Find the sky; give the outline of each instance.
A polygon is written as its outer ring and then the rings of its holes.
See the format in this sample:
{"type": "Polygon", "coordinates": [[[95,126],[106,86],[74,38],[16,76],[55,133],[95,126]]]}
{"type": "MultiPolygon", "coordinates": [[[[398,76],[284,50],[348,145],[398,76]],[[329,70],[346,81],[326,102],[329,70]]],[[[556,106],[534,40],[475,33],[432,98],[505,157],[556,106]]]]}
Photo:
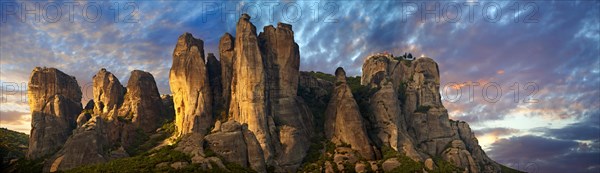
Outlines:
{"type": "Polygon", "coordinates": [[[102,67],[115,74],[124,85],[133,69],[148,71],[154,75],[161,94],[169,94],[168,75],[172,59],[172,52],[179,35],[188,32],[204,41],[205,51],[217,54],[219,38],[226,32],[234,34],[236,21],[241,13],[249,13],[259,33],[266,26],[280,22],[292,24],[296,40],[300,48],[301,70],[331,73],[339,66],[344,67],[350,76],[360,75],[363,61],[369,54],[388,52],[398,55],[409,52],[416,56],[427,56],[439,63],[443,104],[448,109],[450,118],[468,122],[486,153],[494,160],[517,169],[533,172],[600,172],[600,1],[428,1],[313,1],[309,0],[295,1],[116,1],[112,2],[80,1],[29,1],[1,0],[0,5],[0,80],[2,86],[0,101],[0,126],[29,134],[31,118],[26,98],[26,89],[29,76],[34,67],[55,67],[68,74],[75,76],[83,90],[84,103],[92,97],[91,78],[102,67]]]}

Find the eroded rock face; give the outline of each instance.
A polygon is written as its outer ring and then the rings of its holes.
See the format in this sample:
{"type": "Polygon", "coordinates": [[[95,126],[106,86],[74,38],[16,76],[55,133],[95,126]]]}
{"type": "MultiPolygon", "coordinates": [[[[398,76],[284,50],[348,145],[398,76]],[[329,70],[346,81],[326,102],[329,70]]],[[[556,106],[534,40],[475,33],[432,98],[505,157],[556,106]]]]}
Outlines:
{"type": "Polygon", "coordinates": [[[220,130],[208,135],[204,138],[206,142],[206,147],[227,160],[238,164],[245,167],[249,167],[258,172],[266,172],[266,165],[264,160],[261,146],[252,132],[248,130],[246,126],[242,126],[236,121],[231,120],[222,124],[220,130]]]}
{"type": "Polygon", "coordinates": [[[470,153],[476,164],[475,166],[481,171],[478,172],[499,172],[501,169],[498,163],[497,163],[487,156],[478,143],[478,141],[469,126],[466,122],[458,121],[450,121],[450,126],[451,124],[452,129],[455,133],[454,139],[461,140],[464,144],[466,150],[470,153]]]}
{"type": "Polygon", "coordinates": [[[32,114],[32,127],[29,140],[29,146],[27,154],[27,158],[32,159],[36,159],[56,152],[60,149],[71,134],[73,129],[76,128],[76,120],[82,109],[81,101],[82,95],[80,88],[75,78],[64,73],[54,68],[44,68],[36,67],[32,72],[28,86],[28,100],[32,114]]]}
{"type": "Polygon", "coordinates": [[[212,97],[204,56],[203,41],[195,38],[189,33],[185,33],[179,37],[177,44],[173,53],[173,63],[170,72],[169,81],[175,106],[177,133],[179,137],[185,134],[195,132],[203,134],[207,134],[207,129],[211,126],[213,121],[212,114],[212,97]]]}
{"type": "Polygon", "coordinates": [[[278,156],[276,159],[281,171],[288,171],[295,172],[300,165],[304,156],[308,149],[309,140],[312,133],[312,114],[305,106],[304,102],[297,96],[298,86],[300,60],[299,47],[294,41],[294,37],[291,24],[278,23],[277,28],[270,26],[264,27],[264,31],[258,36],[260,47],[265,59],[267,100],[268,104],[268,116],[273,118],[273,124],[278,130],[271,130],[270,132],[273,139],[274,148],[278,156]]]}
{"type": "Polygon", "coordinates": [[[137,70],[131,71],[131,75],[127,85],[127,92],[123,106],[119,109],[119,116],[131,121],[135,128],[139,128],[148,133],[154,132],[159,127],[160,127],[165,120],[162,102],[153,75],[147,72],[137,70]]]}
{"type": "Polygon", "coordinates": [[[465,172],[475,173],[479,172],[479,169],[476,164],[469,151],[466,150],[466,147],[462,140],[453,140],[450,147],[445,150],[442,154],[442,158],[458,167],[463,168],[465,168],[465,172]]]}
{"type": "Polygon", "coordinates": [[[219,47],[219,53],[221,68],[222,89],[223,93],[222,96],[224,105],[225,113],[227,113],[231,99],[231,90],[233,74],[233,66],[235,58],[235,52],[234,47],[235,43],[235,39],[230,33],[226,33],[220,38],[219,47]]]}
{"type": "Polygon", "coordinates": [[[325,134],[328,139],[335,143],[343,143],[350,144],[351,148],[358,151],[365,159],[374,159],[375,155],[366,131],[364,123],[357,104],[353,97],[352,92],[346,82],[346,75],[344,70],[340,67],[335,71],[336,81],[334,91],[325,114],[325,134]]]}
{"type": "Polygon", "coordinates": [[[206,67],[207,65],[207,70],[209,79],[209,83],[213,97],[212,96],[213,111],[217,111],[217,109],[221,111],[224,110],[223,103],[224,105],[223,96],[223,91],[221,73],[222,73],[221,64],[216,58],[213,53],[208,53],[206,67]]]}
{"type": "MultiPolygon", "coordinates": [[[[73,135],[69,137],[63,148],[56,154],[45,164],[44,169],[46,171],[53,172],[61,170],[66,170],[78,167],[84,165],[106,162],[112,159],[109,150],[112,146],[108,140],[106,131],[107,125],[104,119],[99,116],[95,116],[89,121],[74,131],[73,135]]],[[[119,157],[129,157],[125,152],[126,154],[119,157]]]]}
{"type": "Polygon", "coordinates": [[[262,55],[259,46],[255,26],[249,21],[251,17],[244,13],[237,24],[236,29],[235,51],[236,58],[233,65],[232,96],[229,112],[231,118],[243,124],[248,124],[248,129],[255,134],[263,150],[266,160],[271,160],[274,154],[270,132],[268,124],[267,111],[266,82],[266,74],[262,55]]]}
{"type": "Polygon", "coordinates": [[[104,68],[102,68],[92,79],[93,83],[94,107],[94,113],[99,114],[110,119],[116,118],[118,109],[122,104],[124,99],[123,97],[126,91],[126,90],[115,76],[104,68]]]}

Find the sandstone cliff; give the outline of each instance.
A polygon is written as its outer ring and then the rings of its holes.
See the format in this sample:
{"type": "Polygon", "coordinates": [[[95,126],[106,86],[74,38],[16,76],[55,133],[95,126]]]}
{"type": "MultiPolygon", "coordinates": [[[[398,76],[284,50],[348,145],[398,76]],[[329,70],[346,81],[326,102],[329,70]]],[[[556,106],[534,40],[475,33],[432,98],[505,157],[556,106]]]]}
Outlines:
{"type": "Polygon", "coordinates": [[[71,132],[76,126],[76,120],[82,109],[81,101],[82,93],[80,88],[75,78],[64,73],[54,68],[44,68],[36,67],[31,74],[27,92],[28,100],[32,114],[32,127],[29,142],[29,148],[27,154],[27,158],[32,159],[36,159],[56,152],[60,149],[72,132],[71,132]]]}
{"type": "Polygon", "coordinates": [[[202,40],[194,38],[190,33],[185,33],[178,38],[177,44],[173,52],[173,63],[170,72],[169,81],[173,95],[173,99],[175,106],[177,132],[179,136],[189,133],[195,132],[203,134],[207,134],[207,130],[212,124],[213,119],[212,110],[212,96],[209,83],[202,40]]]}

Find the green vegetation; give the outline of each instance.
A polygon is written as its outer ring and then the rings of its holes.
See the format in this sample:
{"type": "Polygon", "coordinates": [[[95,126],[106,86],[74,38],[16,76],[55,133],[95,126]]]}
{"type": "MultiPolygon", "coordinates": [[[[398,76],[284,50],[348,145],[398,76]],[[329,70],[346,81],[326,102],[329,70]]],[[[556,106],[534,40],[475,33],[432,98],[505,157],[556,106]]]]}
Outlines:
{"type": "Polygon", "coordinates": [[[94,113],[92,109],[85,109],[81,112],[84,113],[86,113],[91,115],[95,114],[94,113]]]}
{"type": "Polygon", "coordinates": [[[169,172],[173,171],[171,167],[156,168],[155,164],[156,165],[160,163],[167,162],[171,163],[180,161],[184,161],[188,162],[192,159],[187,155],[178,151],[173,150],[174,146],[168,146],[152,152],[147,152],[142,154],[138,156],[132,157],[113,160],[105,163],[85,166],[66,171],[67,172],[169,172]]]}
{"type": "Polygon", "coordinates": [[[18,160],[12,165],[7,165],[1,164],[4,166],[0,167],[0,172],[4,172],[25,173],[33,173],[42,172],[43,168],[44,160],[49,157],[47,156],[34,160],[28,160],[25,158],[21,158],[18,160]],[[10,167],[5,167],[5,166],[9,166],[10,167]]]}
{"type": "Polygon", "coordinates": [[[412,62],[412,60],[407,60],[410,59],[414,58],[411,53],[404,53],[406,54],[396,57],[394,57],[394,59],[399,61],[403,63],[405,65],[409,67],[411,66],[412,62]]]}
{"type": "Polygon", "coordinates": [[[420,107],[419,105],[415,111],[416,112],[423,113],[427,113],[431,107],[432,106],[424,105],[420,105],[420,107]]]}
{"type": "MultiPolygon", "coordinates": [[[[3,162],[8,162],[13,159],[20,159],[16,162],[21,165],[23,169],[28,169],[22,172],[30,172],[36,168],[37,162],[25,160],[24,158],[27,152],[29,137],[27,134],[10,130],[5,128],[0,128],[0,170],[4,170],[8,165],[3,162]]],[[[32,171],[35,172],[40,172],[38,171],[32,171]]]]}
{"type": "MultiPolygon", "coordinates": [[[[328,161],[333,164],[333,156],[336,148],[335,144],[326,140],[323,136],[319,136],[311,139],[311,144],[308,151],[306,156],[303,161],[303,163],[298,172],[321,172],[320,169],[325,167],[325,163],[328,161]]],[[[335,172],[339,172],[336,166],[332,166],[335,172]]]]}
{"type": "Polygon", "coordinates": [[[391,148],[391,147],[387,146],[383,146],[381,149],[383,157],[383,159],[379,162],[384,163],[382,162],[388,159],[395,158],[402,164],[398,167],[393,169],[391,172],[400,172],[404,173],[405,172],[407,173],[420,172],[424,169],[424,165],[421,163],[413,160],[404,154],[396,151],[391,148]]]}
{"type": "Polygon", "coordinates": [[[169,134],[173,135],[176,131],[176,126],[174,121],[171,121],[164,123],[161,128],[163,130],[168,134],[169,134]]]}
{"type": "Polygon", "coordinates": [[[439,173],[454,172],[461,172],[465,171],[461,168],[455,166],[451,163],[445,160],[444,160],[440,157],[434,157],[432,158],[437,167],[437,168],[429,172],[435,173],[439,173]]]}
{"type": "Polygon", "coordinates": [[[501,172],[504,173],[523,173],[525,172],[521,171],[505,166],[506,165],[499,164],[501,168],[501,172]]]}
{"type": "MultiPolygon", "coordinates": [[[[162,163],[168,163],[168,165],[177,162],[186,162],[191,163],[191,157],[184,153],[174,150],[174,146],[167,146],[158,150],[147,152],[137,156],[113,160],[105,163],[84,166],[66,171],[68,173],[105,172],[210,172],[208,173],[227,172],[226,170],[220,169],[217,165],[213,164],[214,169],[208,170],[202,169],[200,164],[190,164],[182,169],[176,170],[170,166],[156,167],[157,164],[162,163]]],[[[232,172],[255,172],[252,170],[241,166],[234,163],[223,161],[226,168],[232,172]]]]}
{"type": "Polygon", "coordinates": [[[313,71],[309,72],[310,75],[314,77],[322,79],[327,81],[334,82],[335,80],[335,76],[333,75],[321,72],[316,72],[313,71]]]}
{"type": "Polygon", "coordinates": [[[354,77],[348,77],[347,79],[347,83],[349,86],[352,92],[353,96],[359,107],[360,112],[363,117],[368,118],[370,115],[369,107],[370,109],[369,101],[371,96],[377,92],[380,88],[376,87],[377,88],[372,88],[368,86],[365,86],[360,84],[361,78],[360,76],[356,76],[354,77]]]}
{"type": "Polygon", "coordinates": [[[407,94],[406,96],[407,85],[408,85],[404,80],[399,86],[397,91],[398,95],[398,100],[403,101],[401,102],[405,102],[407,94]]]}
{"type": "MultiPolygon", "coordinates": [[[[310,110],[313,115],[313,120],[314,118],[313,124],[315,128],[315,132],[321,134],[323,130],[325,119],[324,115],[331,97],[331,91],[326,91],[329,92],[325,95],[320,95],[314,89],[304,87],[299,85],[297,95],[303,98],[304,101],[310,110]]],[[[310,75],[314,76],[314,77],[333,82],[333,80],[336,78],[332,75],[320,72],[310,72],[310,75]]]]}
{"type": "Polygon", "coordinates": [[[20,158],[24,157],[27,151],[28,143],[29,136],[27,134],[14,131],[6,129],[7,128],[0,128],[0,159],[4,160],[5,158],[7,159],[16,158],[20,158]]]}

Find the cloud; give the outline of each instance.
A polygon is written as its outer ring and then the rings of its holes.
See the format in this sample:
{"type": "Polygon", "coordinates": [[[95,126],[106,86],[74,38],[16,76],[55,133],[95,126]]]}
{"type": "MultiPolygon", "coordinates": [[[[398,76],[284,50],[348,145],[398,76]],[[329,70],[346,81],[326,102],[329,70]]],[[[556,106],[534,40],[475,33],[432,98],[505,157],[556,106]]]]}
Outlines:
{"type": "Polygon", "coordinates": [[[13,111],[0,111],[0,123],[2,126],[7,125],[16,125],[20,124],[29,123],[30,119],[30,115],[31,116],[29,112],[13,111]]]}
{"type": "Polygon", "coordinates": [[[596,172],[600,170],[600,159],[598,156],[600,153],[600,148],[597,148],[598,141],[595,141],[596,145],[594,149],[588,149],[589,145],[583,145],[577,142],[573,141],[553,139],[537,136],[527,135],[525,136],[513,137],[506,139],[502,139],[492,144],[490,151],[486,152],[493,159],[500,163],[505,164],[520,170],[532,172],[596,172]]]}

